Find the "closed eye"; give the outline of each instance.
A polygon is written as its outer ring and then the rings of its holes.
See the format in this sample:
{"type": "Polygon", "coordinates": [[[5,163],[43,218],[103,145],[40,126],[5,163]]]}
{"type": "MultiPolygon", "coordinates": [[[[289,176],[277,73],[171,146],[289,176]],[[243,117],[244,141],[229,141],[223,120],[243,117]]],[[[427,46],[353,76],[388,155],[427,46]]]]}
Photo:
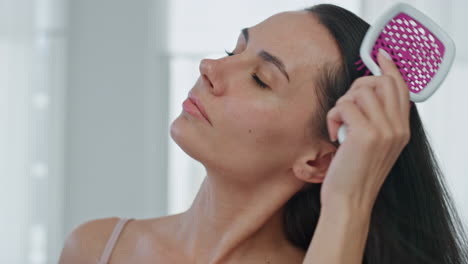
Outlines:
{"type": "MultiPolygon", "coordinates": [[[[252,78],[258,86],[264,89],[266,89],[271,88],[261,80],[256,73],[253,73],[251,74],[252,78]]],[[[228,56],[233,56],[236,55],[232,52],[228,52],[226,49],[225,51],[228,56]]]]}
{"type": "Polygon", "coordinates": [[[266,89],[267,87],[268,89],[268,85],[267,85],[258,77],[256,73],[252,73],[251,75],[253,79],[254,79],[258,86],[259,86],[266,89]]]}

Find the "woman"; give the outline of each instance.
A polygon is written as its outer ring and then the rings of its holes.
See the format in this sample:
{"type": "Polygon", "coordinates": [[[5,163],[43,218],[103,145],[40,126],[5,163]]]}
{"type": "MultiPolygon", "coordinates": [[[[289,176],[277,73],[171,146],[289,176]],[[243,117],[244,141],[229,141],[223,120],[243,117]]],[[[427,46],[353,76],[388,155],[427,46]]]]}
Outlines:
{"type": "Polygon", "coordinates": [[[432,263],[464,263],[468,258],[463,246],[465,235],[423,129],[416,107],[410,105],[408,90],[395,65],[381,53],[378,58],[384,76],[364,76],[365,69],[358,71],[355,66],[361,41],[369,25],[361,19],[348,11],[334,5],[318,5],[305,10],[277,14],[254,26],[243,30],[232,53],[220,59],[203,59],[200,64],[200,77],[188,95],[207,113],[202,118],[187,108],[171,125],[171,137],[186,153],[204,165],[207,175],[191,207],[185,212],[160,218],[129,221],[115,218],[99,219],[82,224],[70,234],[62,252],[60,263],[121,263],[432,263]],[[347,138],[341,146],[336,141],[338,128],[343,122],[348,125],[347,138]]]}

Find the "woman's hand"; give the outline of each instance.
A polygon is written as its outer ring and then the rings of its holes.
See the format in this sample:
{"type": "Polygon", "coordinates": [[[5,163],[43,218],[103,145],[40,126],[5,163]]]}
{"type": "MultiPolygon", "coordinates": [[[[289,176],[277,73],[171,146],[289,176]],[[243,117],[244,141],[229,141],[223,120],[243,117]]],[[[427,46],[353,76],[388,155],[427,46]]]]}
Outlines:
{"type": "Polygon", "coordinates": [[[367,76],[356,79],[347,93],[338,100],[335,107],[328,112],[327,119],[329,134],[333,140],[337,140],[337,132],[342,123],[347,124],[347,132],[346,139],[338,149],[323,181],[321,191],[321,199],[322,207],[330,204],[343,203],[367,210],[371,210],[380,189],[383,183],[404,147],[408,144],[410,137],[409,117],[410,101],[408,88],[395,64],[379,51],[378,60],[383,76],[367,76]]]}

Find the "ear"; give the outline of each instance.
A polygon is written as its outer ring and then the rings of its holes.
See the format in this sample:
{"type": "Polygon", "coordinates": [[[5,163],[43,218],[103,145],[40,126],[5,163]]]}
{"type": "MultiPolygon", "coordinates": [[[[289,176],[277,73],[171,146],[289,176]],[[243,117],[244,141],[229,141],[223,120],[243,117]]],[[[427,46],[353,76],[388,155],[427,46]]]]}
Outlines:
{"type": "Polygon", "coordinates": [[[299,158],[293,166],[293,170],[296,177],[301,180],[305,182],[312,183],[322,183],[325,177],[336,150],[337,149],[330,150],[320,153],[305,155],[299,158]]]}

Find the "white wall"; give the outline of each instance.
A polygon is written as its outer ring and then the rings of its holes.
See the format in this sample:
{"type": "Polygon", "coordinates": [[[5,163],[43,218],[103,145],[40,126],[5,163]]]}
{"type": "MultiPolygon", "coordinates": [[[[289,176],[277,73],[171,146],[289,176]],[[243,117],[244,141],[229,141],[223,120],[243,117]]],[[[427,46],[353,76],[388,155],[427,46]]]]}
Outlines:
{"type": "Polygon", "coordinates": [[[0,193],[0,263],[42,264],[51,262],[48,256],[55,256],[62,242],[62,168],[63,104],[65,47],[64,12],[66,0],[0,0],[0,142],[0,185],[3,189],[0,193]]]}
{"type": "Polygon", "coordinates": [[[114,216],[142,218],[155,217],[166,214],[167,200],[166,182],[168,121],[167,58],[164,54],[166,39],[166,12],[165,1],[81,0],[69,2],[68,41],[68,69],[66,97],[64,207],[64,236],[70,232],[75,226],[89,219],[114,216]]]}

